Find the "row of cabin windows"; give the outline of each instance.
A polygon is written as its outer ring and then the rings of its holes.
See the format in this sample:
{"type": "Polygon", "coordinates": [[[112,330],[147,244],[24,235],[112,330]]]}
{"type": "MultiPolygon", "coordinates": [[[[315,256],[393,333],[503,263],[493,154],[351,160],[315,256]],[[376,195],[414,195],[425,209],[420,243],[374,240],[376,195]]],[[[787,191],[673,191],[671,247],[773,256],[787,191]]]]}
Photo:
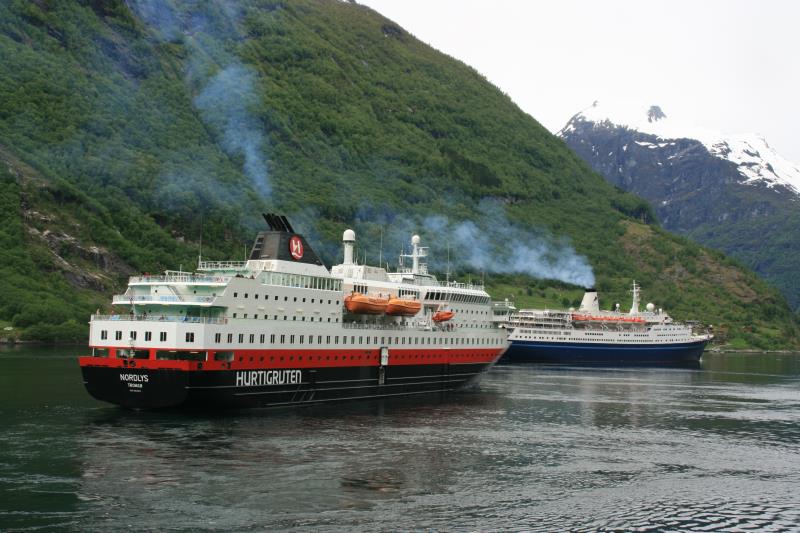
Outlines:
{"type": "Polygon", "coordinates": [[[482,296],[456,293],[437,291],[431,291],[426,296],[428,300],[441,301],[488,304],[492,300],[487,296],[482,296]]]}
{"type": "MultiPolygon", "coordinates": [[[[317,317],[317,322],[323,322],[323,317],[317,317]]],[[[265,314],[263,317],[264,320],[268,320],[270,316],[265,314]]],[[[248,313],[244,313],[242,318],[247,319],[248,317],[248,313]]],[[[259,314],[254,314],[252,318],[257,319],[259,318],[259,314]]],[[[309,321],[314,323],[315,317],[311,316],[309,321]]],[[[273,320],[278,320],[278,315],[273,315],[273,320]]],[[[283,314],[283,320],[288,320],[288,316],[283,314]]],[[[306,317],[301,315],[301,321],[306,321],[306,317]]],[[[297,317],[296,315],[292,317],[293,321],[297,321],[297,317]]],[[[232,318],[237,318],[237,313],[233,313],[232,318]]],[[[331,318],[327,316],[327,322],[331,322],[331,318]]],[[[335,318],[334,322],[338,322],[339,318],[335,318]]]]}
{"type": "MultiPolygon", "coordinates": [[[[144,341],[152,341],[152,332],[147,330],[144,334],[144,341]]],[[[101,340],[108,340],[108,330],[101,330],[100,335],[101,340]]],[[[115,330],[115,340],[122,340],[123,336],[123,332],[120,330],[115,330]]],[[[167,332],[159,332],[159,340],[162,342],[166,342],[167,338],[167,332]]],[[[137,331],[129,331],[129,340],[137,340],[137,331]]]]}
{"type": "MultiPolygon", "coordinates": [[[[339,300],[334,300],[328,299],[327,302],[328,305],[334,304],[335,305],[339,305],[339,300]]],[[[316,298],[311,298],[309,303],[316,303],[316,298]]],[[[320,305],[326,303],[321,297],[319,300],[320,305]]],[[[249,293],[244,293],[243,295],[244,299],[249,297],[249,293]]],[[[233,293],[234,298],[238,298],[238,291],[233,293]]],[[[264,296],[264,300],[268,300],[270,295],[266,294],[264,296]]],[[[274,298],[275,302],[279,300],[279,296],[275,295],[274,298]]],[[[259,295],[257,294],[253,294],[254,299],[258,299],[259,295]]],[[[288,296],[284,296],[284,301],[288,303],[288,296]]],[[[304,303],[308,300],[304,297],[300,300],[304,303]]],[[[298,301],[298,297],[293,297],[293,301],[296,302],[298,301]]]]}
{"type": "MultiPolygon", "coordinates": [[[[466,344],[469,339],[465,338],[450,338],[448,343],[446,338],[432,338],[380,337],[380,345],[419,345],[466,344]]],[[[348,337],[351,345],[360,344],[378,344],[379,337],[352,336],[341,336],[341,345],[348,345],[348,337]]],[[[297,338],[299,344],[315,345],[315,335],[288,335],[289,344],[295,344],[297,338]]],[[[256,334],[246,334],[240,333],[237,337],[238,343],[244,344],[246,337],[250,344],[255,344],[256,334]]],[[[280,344],[286,344],[287,334],[270,334],[269,340],[270,344],[275,344],[277,338],[280,344]]],[[[334,346],[340,344],[340,336],[334,336],[326,335],[324,343],[331,344],[332,337],[334,346]]],[[[222,333],[215,333],[214,343],[222,343],[222,333]]],[[[478,339],[493,344],[499,344],[500,339],[487,339],[478,339]]],[[[228,343],[234,343],[234,334],[228,333],[226,339],[228,343]]],[[[258,338],[260,344],[265,344],[266,334],[260,334],[258,338]]],[[[323,335],[316,335],[316,344],[323,344],[323,335]]],[[[187,341],[189,341],[189,333],[187,333],[187,341]]]]}

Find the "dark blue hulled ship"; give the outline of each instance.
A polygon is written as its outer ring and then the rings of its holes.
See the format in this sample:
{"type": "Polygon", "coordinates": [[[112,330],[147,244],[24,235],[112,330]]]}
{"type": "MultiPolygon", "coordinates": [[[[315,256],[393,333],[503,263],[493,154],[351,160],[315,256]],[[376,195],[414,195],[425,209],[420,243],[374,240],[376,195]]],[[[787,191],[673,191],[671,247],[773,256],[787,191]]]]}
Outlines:
{"type": "Polygon", "coordinates": [[[677,323],[662,310],[648,302],[643,312],[639,310],[639,287],[634,281],[632,290],[633,300],[630,312],[622,313],[618,303],[614,311],[600,311],[597,291],[588,288],[578,310],[557,311],[549,310],[521,310],[510,315],[508,322],[510,346],[505,355],[505,360],[559,364],[636,365],[676,365],[697,363],[712,335],[706,331],[698,334],[691,323],[677,323]]]}

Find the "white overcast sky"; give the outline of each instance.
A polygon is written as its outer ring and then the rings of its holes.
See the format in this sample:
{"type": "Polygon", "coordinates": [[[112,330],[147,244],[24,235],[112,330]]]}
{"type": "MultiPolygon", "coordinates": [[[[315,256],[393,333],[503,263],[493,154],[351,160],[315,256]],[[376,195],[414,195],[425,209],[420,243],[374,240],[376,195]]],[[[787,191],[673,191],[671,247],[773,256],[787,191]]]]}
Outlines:
{"type": "Polygon", "coordinates": [[[800,110],[800,0],[671,0],[667,1],[623,0],[559,0],[537,1],[511,0],[357,0],[388,17],[421,40],[475,68],[553,133],[563,127],[571,116],[596,100],[627,100],[660,105],[665,113],[702,127],[729,133],[760,133],[783,157],[800,164],[800,138],[796,132],[800,110]]]}

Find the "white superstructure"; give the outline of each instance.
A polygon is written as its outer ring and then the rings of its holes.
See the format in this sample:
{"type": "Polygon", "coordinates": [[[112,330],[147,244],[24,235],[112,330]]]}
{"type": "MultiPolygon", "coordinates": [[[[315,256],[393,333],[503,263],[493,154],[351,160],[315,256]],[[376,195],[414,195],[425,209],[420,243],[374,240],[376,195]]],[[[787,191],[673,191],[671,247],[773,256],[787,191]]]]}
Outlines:
{"type": "Polygon", "coordinates": [[[627,313],[621,311],[617,303],[613,311],[600,311],[597,292],[593,289],[587,289],[580,306],[577,310],[542,310],[524,309],[512,314],[507,322],[510,332],[509,341],[557,343],[574,344],[661,345],[688,343],[711,340],[711,333],[694,333],[692,324],[677,323],[661,309],[656,309],[653,303],[648,303],[644,311],[639,311],[640,297],[639,287],[634,280],[632,288],[632,305],[627,313]]]}
{"type": "Polygon", "coordinates": [[[236,262],[199,261],[196,272],[167,271],[162,274],[131,277],[126,291],[112,299],[117,312],[109,315],[97,314],[91,317],[90,344],[95,354],[129,358],[227,361],[269,357],[282,350],[292,350],[300,356],[303,350],[329,350],[337,358],[352,355],[348,350],[370,349],[435,348],[456,350],[466,358],[469,350],[504,349],[507,331],[501,327],[501,317],[496,317],[488,294],[481,285],[439,281],[427,271],[419,236],[412,238],[412,268],[389,272],[381,267],[356,264],[353,259],[354,231],[346,230],[343,237],[344,262],[328,271],[303,239],[286,230],[260,233],[248,261],[236,262]],[[419,312],[413,316],[368,315],[348,312],[344,305],[345,296],[355,293],[376,297],[415,300],[421,304],[419,312]],[[444,309],[454,312],[452,319],[436,323],[432,315],[444,309]]]}

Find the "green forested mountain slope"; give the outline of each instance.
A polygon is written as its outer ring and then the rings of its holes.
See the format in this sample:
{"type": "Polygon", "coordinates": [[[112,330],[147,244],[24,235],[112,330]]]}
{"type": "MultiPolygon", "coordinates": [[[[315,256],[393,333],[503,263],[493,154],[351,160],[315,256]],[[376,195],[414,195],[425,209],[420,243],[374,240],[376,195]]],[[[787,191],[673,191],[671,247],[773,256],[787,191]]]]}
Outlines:
{"type": "Polygon", "coordinates": [[[316,243],[327,263],[335,261],[342,229],[353,226],[359,234],[360,256],[375,262],[382,233],[385,259],[415,230],[431,245],[435,266],[443,270],[447,245],[462,274],[485,275],[497,298],[514,294],[519,304],[572,302],[581,291],[573,283],[590,283],[589,263],[608,304],[627,300],[624,293],[633,277],[643,284],[646,296],[678,316],[721,325],[734,345],[794,346],[795,320],[783,299],[758,279],[721,256],[652,227],[652,212],[644,201],[614,189],[554,137],[472,69],[424,45],[390,21],[362,6],[330,0],[199,2],[160,0],[98,1],[9,1],[0,5],[0,171],[3,181],[4,292],[18,295],[0,308],[0,320],[30,328],[29,336],[60,336],[66,328],[79,338],[88,313],[107,302],[129,272],[189,266],[196,256],[202,231],[204,256],[240,258],[263,209],[284,211],[316,243]],[[542,281],[530,276],[558,277],[574,285],[542,281]]]}

